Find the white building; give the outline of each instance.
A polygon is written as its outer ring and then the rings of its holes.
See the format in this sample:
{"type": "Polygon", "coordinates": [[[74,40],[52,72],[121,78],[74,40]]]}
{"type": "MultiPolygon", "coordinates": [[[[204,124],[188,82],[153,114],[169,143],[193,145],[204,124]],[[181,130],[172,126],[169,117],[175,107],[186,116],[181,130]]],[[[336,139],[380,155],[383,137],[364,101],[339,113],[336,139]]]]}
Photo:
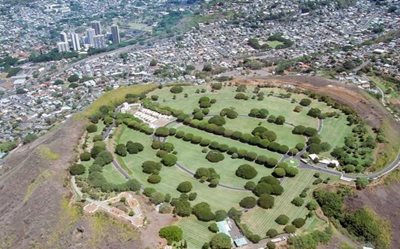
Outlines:
{"type": "Polygon", "coordinates": [[[103,35],[95,35],[93,38],[93,47],[99,49],[103,48],[107,45],[105,43],[105,39],[103,35]]]}
{"type": "Polygon", "coordinates": [[[75,33],[71,33],[72,47],[74,51],[79,51],[81,46],[80,45],[80,40],[79,35],[75,33]]]}
{"type": "Polygon", "coordinates": [[[95,30],[93,28],[89,28],[87,31],[87,44],[88,44],[92,47],[94,46],[94,42],[95,30]]]}
{"type": "Polygon", "coordinates": [[[61,54],[61,52],[66,52],[70,51],[68,42],[58,42],[57,45],[58,50],[61,54]]]}

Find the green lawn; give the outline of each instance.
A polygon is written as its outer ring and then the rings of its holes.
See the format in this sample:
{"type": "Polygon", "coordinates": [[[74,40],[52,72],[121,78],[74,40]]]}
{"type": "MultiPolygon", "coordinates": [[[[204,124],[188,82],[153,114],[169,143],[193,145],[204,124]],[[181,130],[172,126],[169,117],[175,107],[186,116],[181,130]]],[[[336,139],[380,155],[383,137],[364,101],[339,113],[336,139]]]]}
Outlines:
{"type": "Polygon", "coordinates": [[[292,134],[293,127],[286,125],[278,125],[265,121],[265,120],[247,117],[239,117],[235,119],[226,119],[227,123],[223,126],[226,128],[237,131],[240,131],[244,133],[251,133],[252,130],[258,126],[262,126],[274,132],[277,136],[276,142],[289,146],[289,148],[295,147],[296,143],[305,143],[305,137],[300,135],[296,135],[292,134]]]}
{"type": "MultiPolygon", "coordinates": [[[[297,217],[305,218],[308,212],[305,205],[311,198],[312,189],[308,190],[308,195],[305,199],[305,204],[301,207],[297,207],[290,202],[301,193],[304,188],[308,187],[313,188],[312,182],[316,179],[313,177],[314,171],[310,170],[304,170],[303,168],[295,178],[285,178],[282,184],[285,190],[283,194],[275,198],[275,204],[273,208],[268,210],[257,207],[243,214],[241,221],[249,226],[250,230],[264,238],[266,233],[269,229],[273,228],[282,233],[284,227],[276,223],[275,220],[279,215],[284,214],[290,218],[290,222],[297,217]]],[[[315,217],[306,222],[306,225],[301,229],[306,229],[310,226],[315,226],[315,217]]],[[[321,177],[324,179],[327,177],[321,177]]]]}
{"type": "Polygon", "coordinates": [[[279,45],[283,45],[283,43],[279,41],[267,41],[266,44],[267,42],[268,46],[274,49],[279,45]]]}
{"type": "MultiPolygon", "coordinates": [[[[352,127],[347,125],[346,116],[344,115],[340,115],[339,118],[327,118],[323,120],[323,124],[322,129],[320,133],[321,139],[324,142],[328,142],[331,146],[332,150],[337,146],[343,146],[344,144],[344,138],[352,132],[352,127]]],[[[324,153],[324,155],[329,155],[329,151],[328,153],[324,153]]]]}
{"type": "Polygon", "coordinates": [[[120,184],[126,182],[127,180],[116,170],[112,164],[108,164],[103,167],[103,169],[102,173],[108,182],[116,184],[120,184]]]}
{"type": "Polygon", "coordinates": [[[208,230],[208,227],[211,223],[199,221],[196,217],[192,216],[189,216],[191,217],[181,219],[181,220],[176,223],[176,225],[183,229],[183,237],[187,242],[188,247],[186,248],[193,249],[198,249],[202,247],[205,242],[209,242],[214,234],[208,230]]]}
{"type": "Polygon", "coordinates": [[[149,160],[160,161],[160,160],[156,155],[156,150],[153,150],[150,146],[152,141],[152,137],[131,129],[125,129],[124,133],[121,137],[120,142],[124,143],[128,140],[139,141],[144,145],[144,150],[136,155],[129,155],[123,158],[128,168],[133,172],[132,176],[141,182],[146,187],[153,187],[163,194],[169,193],[172,197],[177,197],[181,194],[176,189],[179,184],[183,181],[190,181],[193,186],[193,191],[198,193],[195,203],[204,201],[209,203],[213,210],[223,209],[228,211],[233,205],[237,207],[240,200],[250,193],[246,191],[240,191],[230,190],[219,187],[215,188],[211,188],[206,185],[206,183],[201,183],[193,177],[187,173],[174,166],[172,167],[163,167],[160,173],[162,179],[160,183],[154,185],[147,182],[148,175],[142,172],[141,164],[145,161],[149,160]]]}
{"type": "Polygon", "coordinates": [[[193,135],[200,136],[204,139],[210,139],[211,141],[215,141],[219,143],[226,144],[231,147],[235,147],[238,149],[242,149],[246,150],[250,152],[251,151],[256,153],[259,155],[264,155],[268,157],[274,157],[272,158],[280,159],[282,155],[278,153],[272,152],[266,149],[261,148],[257,146],[250,145],[230,138],[228,138],[210,133],[202,130],[197,129],[187,126],[183,125],[185,126],[180,126],[176,129],[178,130],[182,130],[186,133],[192,133],[193,135]]]}
{"type": "Polygon", "coordinates": [[[203,167],[211,167],[215,169],[217,173],[221,175],[220,183],[230,186],[237,187],[243,187],[248,180],[235,176],[235,172],[239,166],[243,164],[247,164],[251,165],[256,169],[258,173],[256,177],[250,180],[257,182],[261,177],[269,175],[272,173],[272,169],[267,168],[263,166],[247,161],[243,159],[232,159],[228,154],[224,154],[226,158],[222,161],[217,163],[210,163],[205,157],[207,153],[202,153],[203,147],[198,145],[194,145],[189,142],[184,141],[170,136],[167,140],[175,145],[175,150],[178,151],[178,162],[182,164],[193,172],[195,172],[198,168],[203,167]]]}

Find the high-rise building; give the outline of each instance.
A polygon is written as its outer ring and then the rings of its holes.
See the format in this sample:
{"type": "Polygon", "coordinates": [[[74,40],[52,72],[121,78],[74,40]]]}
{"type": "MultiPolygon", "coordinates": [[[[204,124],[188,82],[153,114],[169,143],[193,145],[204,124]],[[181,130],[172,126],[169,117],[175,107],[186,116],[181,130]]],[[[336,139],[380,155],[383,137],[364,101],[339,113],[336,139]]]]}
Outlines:
{"type": "Polygon", "coordinates": [[[87,31],[87,39],[86,43],[93,47],[94,45],[94,37],[96,34],[95,35],[95,30],[93,28],[89,28],[87,31]]]}
{"type": "Polygon", "coordinates": [[[67,36],[68,35],[64,32],[61,32],[60,35],[60,41],[63,42],[67,42],[68,41],[67,36]]]}
{"type": "Polygon", "coordinates": [[[93,21],[92,23],[91,21],[91,26],[95,31],[95,35],[100,35],[102,32],[101,27],[101,23],[98,21],[93,21]]]}
{"type": "Polygon", "coordinates": [[[80,45],[80,40],[79,35],[75,33],[71,33],[72,47],[74,51],[79,51],[81,46],[80,45]]]}
{"type": "Polygon", "coordinates": [[[65,42],[58,42],[57,45],[58,50],[61,54],[61,52],[66,52],[70,51],[68,42],[67,41],[65,42]]]}
{"type": "Polygon", "coordinates": [[[94,43],[93,46],[95,48],[100,49],[105,47],[106,46],[105,41],[104,35],[95,35],[93,38],[94,43]]]}
{"type": "Polygon", "coordinates": [[[112,25],[111,28],[112,41],[114,44],[118,44],[120,43],[120,39],[119,28],[117,25],[112,25]]]}

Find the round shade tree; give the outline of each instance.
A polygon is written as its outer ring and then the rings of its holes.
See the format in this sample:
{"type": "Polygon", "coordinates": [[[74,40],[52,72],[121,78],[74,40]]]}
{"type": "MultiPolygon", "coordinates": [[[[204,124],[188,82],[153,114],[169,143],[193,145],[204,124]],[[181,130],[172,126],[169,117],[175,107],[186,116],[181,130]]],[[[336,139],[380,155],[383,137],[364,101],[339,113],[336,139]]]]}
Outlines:
{"type": "Polygon", "coordinates": [[[295,233],[296,229],[296,227],[292,225],[287,225],[286,227],[285,225],[284,231],[287,233],[295,233]]]}
{"type": "Polygon", "coordinates": [[[127,150],[125,144],[118,144],[115,149],[115,153],[119,155],[124,157],[125,156],[127,155],[127,150]]]}
{"type": "Polygon", "coordinates": [[[85,173],[85,167],[81,164],[75,164],[71,166],[70,165],[69,171],[71,175],[80,175],[85,173]]]}
{"type": "Polygon", "coordinates": [[[247,209],[255,207],[255,206],[257,203],[257,202],[255,198],[251,196],[247,196],[249,197],[244,197],[239,203],[240,206],[244,208],[248,208],[247,209]]]}
{"type": "Polygon", "coordinates": [[[273,207],[274,205],[274,197],[268,194],[262,194],[259,198],[257,202],[259,206],[265,209],[269,209],[273,207]]]}
{"type": "Polygon", "coordinates": [[[275,222],[279,224],[280,225],[286,225],[289,221],[289,217],[285,215],[279,215],[275,220],[275,222]]]}
{"type": "Polygon", "coordinates": [[[225,125],[226,122],[224,118],[218,115],[211,117],[208,121],[209,124],[214,124],[218,126],[222,126],[225,125]]]}
{"type": "Polygon", "coordinates": [[[142,165],[142,169],[144,173],[151,174],[158,173],[161,169],[161,164],[157,162],[151,161],[145,161],[142,165]]]}
{"type": "Polygon", "coordinates": [[[206,156],[206,159],[209,161],[214,163],[219,162],[223,160],[224,160],[224,155],[221,153],[217,151],[209,151],[206,156]]]}
{"type": "Polygon", "coordinates": [[[215,220],[218,221],[222,221],[226,219],[227,217],[227,212],[224,210],[217,210],[215,213],[215,220]]]}
{"type": "Polygon", "coordinates": [[[210,221],[215,219],[215,215],[211,210],[211,209],[208,203],[204,202],[203,202],[196,204],[192,209],[192,213],[201,221],[210,221]]]}
{"type": "Polygon", "coordinates": [[[182,240],[183,236],[183,232],[181,228],[177,226],[171,225],[172,226],[167,226],[160,229],[159,234],[160,237],[166,239],[169,245],[170,245],[174,242],[178,242],[182,240]]]}
{"type": "Polygon", "coordinates": [[[182,193],[187,193],[191,191],[192,189],[192,185],[189,181],[186,181],[182,182],[178,185],[177,190],[182,193]]]}
{"type": "Polygon", "coordinates": [[[253,166],[246,164],[242,164],[244,165],[240,165],[236,171],[236,175],[239,177],[246,179],[250,179],[254,178],[257,174],[257,172],[253,166]]]}
{"type": "Polygon", "coordinates": [[[86,129],[88,133],[93,133],[97,131],[97,126],[95,124],[91,124],[87,126],[86,129]]]}
{"type": "Polygon", "coordinates": [[[269,238],[273,238],[277,236],[278,234],[277,230],[275,229],[269,229],[266,234],[269,238]]]}
{"type": "Polygon", "coordinates": [[[293,220],[292,223],[296,228],[302,228],[300,227],[304,226],[305,222],[305,219],[301,218],[297,218],[293,220]]]}
{"type": "Polygon", "coordinates": [[[91,154],[88,152],[86,151],[80,154],[80,160],[83,161],[89,161],[91,158],[91,154]]]}
{"type": "Polygon", "coordinates": [[[223,233],[219,233],[215,235],[211,238],[210,245],[211,249],[231,249],[232,247],[231,242],[231,238],[227,235],[223,233]]]}
{"type": "Polygon", "coordinates": [[[286,174],[286,172],[284,168],[275,168],[273,173],[275,177],[280,178],[285,176],[286,174]]]}
{"type": "Polygon", "coordinates": [[[162,161],[161,161],[164,165],[170,167],[168,166],[172,166],[175,165],[177,161],[177,157],[175,155],[171,154],[167,154],[162,157],[162,161]]]}
{"type": "Polygon", "coordinates": [[[181,86],[173,86],[170,88],[170,92],[176,94],[181,93],[183,91],[183,87],[181,86]]]}
{"type": "Polygon", "coordinates": [[[128,153],[132,154],[136,154],[142,151],[143,151],[144,147],[142,144],[136,142],[128,141],[126,145],[126,150],[127,148],[128,153]]]}
{"type": "Polygon", "coordinates": [[[163,137],[167,137],[169,134],[169,129],[165,127],[160,127],[156,129],[155,134],[157,136],[163,137]]]}
{"type": "Polygon", "coordinates": [[[161,176],[160,176],[156,174],[153,174],[149,176],[147,180],[149,183],[156,184],[160,182],[161,180],[161,176]]]}
{"type": "Polygon", "coordinates": [[[299,207],[303,205],[304,203],[304,199],[303,199],[300,197],[295,197],[292,201],[291,203],[294,204],[294,205],[299,207]]]}

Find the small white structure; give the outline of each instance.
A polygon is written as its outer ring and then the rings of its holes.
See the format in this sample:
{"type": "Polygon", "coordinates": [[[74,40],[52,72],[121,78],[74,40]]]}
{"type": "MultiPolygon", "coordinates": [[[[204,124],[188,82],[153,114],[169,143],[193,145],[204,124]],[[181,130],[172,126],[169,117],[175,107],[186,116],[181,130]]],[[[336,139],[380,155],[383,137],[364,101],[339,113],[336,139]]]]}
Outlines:
{"type": "Polygon", "coordinates": [[[320,160],[320,163],[327,165],[335,165],[335,167],[339,167],[340,165],[339,161],[334,159],[324,159],[320,160]]]}
{"type": "Polygon", "coordinates": [[[310,154],[309,157],[310,159],[314,161],[314,160],[319,159],[319,156],[316,154],[310,154]]]}

